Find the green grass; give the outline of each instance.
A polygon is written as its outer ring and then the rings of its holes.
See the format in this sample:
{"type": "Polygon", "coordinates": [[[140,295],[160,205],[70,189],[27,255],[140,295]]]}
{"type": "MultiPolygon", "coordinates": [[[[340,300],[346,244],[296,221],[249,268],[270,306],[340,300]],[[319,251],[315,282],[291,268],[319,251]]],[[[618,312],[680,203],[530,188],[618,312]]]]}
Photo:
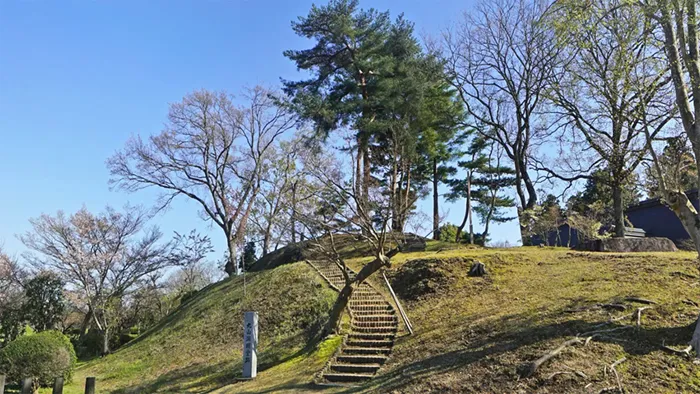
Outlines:
{"type": "Polygon", "coordinates": [[[242,349],[242,320],[244,311],[255,310],[259,312],[260,343],[259,348],[259,372],[281,364],[299,364],[310,355],[324,356],[330,342],[326,341],[316,350],[318,336],[336,296],[305,263],[297,263],[246,276],[245,292],[242,278],[229,279],[206,288],[149,331],[112,355],[81,364],[76,371],[74,383],[66,388],[66,394],[81,393],[85,377],[97,376],[98,393],[208,392],[235,382],[236,375],[240,377],[242,349]]]}
{"type": "MultiPolygon", "coordinates": [[[[319,343],[309,338],[308,330],[294,329],[299,313],[277,315],[276,323],[285,329],[265,329],[260,337],[277,347],[263,346],[266,367],[254,381],[237,382],[232,378],[240,369],[240,315],[252,301],[242,300],[240,283],[234,280],[219,284],[202,293],[192,306],[188,305],[139,341],[109,357],[80,366],[76,379],[96,373],[101,392],[154,392],[281,393],[327,392],[466,393],[598,393],[602,388],[618,385],[611,373],[604,373],[604,367],[623,357],[628,359],[617,368],[623,386],[630,393],[700,393],[700,368],[689,360],[661,351],[660,344],[683,348],[691,336],[699,309],[683,300],[700,301],[700,282],[676,273],[698,274],[698,264],[694,253],[587,253],[558,248],[484,249],[429,242],[427,251],[396,255],[386,275],[391,279],[422,261],[442,279],[423,287],[434,291],[401,300],[415,328],[415,335],[400,335],[391,357],[375,379],[361,387],[351,389],[319,387],[310,384],[339,345],[342,337],[331,337],[319,343]],[[610,319],[633,313],[639,305],[623,301],[628,296],[644,297],[659,303],[642,313],[642,325],[600,336],[586,346],[572,346],[544,365],[532,378],[519,378],[518,369],[577,334],[599,328],[614,328],[635,323],[627,319],[607,323],[610,319]],[[582,308],[596,303],[623,302],[630,307],[624,312],[582,308]],[[485,262],[488,274],[485,278],[471,278],[466,275],[473,260],[485,262]],[[226,328],[230,335],[218,337],[205,328],[213,323],[226,328]],[[583,372],[586,378],[571,374],[550,375],[573,370],[583,372]]],[[[273,300],[291,300],[293,310],[318,316],[330,306],[335,294],[315,280],[312,272],[302,264],[291,264],[248,277],[249,295],[262,310],[273,310],[273,300]],[[299,307],[308,303],[320,306],[312,308],[299,307]]],[[[350,265],[357,270],[370,259],[362,247],[343,245],[350,265]]],[[[375,287],[389,297],[380,274],[369,279],[375,287]]]]}

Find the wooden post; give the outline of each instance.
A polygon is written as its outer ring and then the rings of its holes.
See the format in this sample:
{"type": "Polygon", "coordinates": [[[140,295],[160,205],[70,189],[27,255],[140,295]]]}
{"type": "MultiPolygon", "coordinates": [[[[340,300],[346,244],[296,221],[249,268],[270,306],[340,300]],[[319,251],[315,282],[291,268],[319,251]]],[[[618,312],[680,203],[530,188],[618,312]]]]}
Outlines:
{"type": "Polygon", "coordinates": [[[3,374],[0,374],[0,394],[4,394],[4,389],[6,378],[7,377],[3,374]]]}
{"type": "Polygon", "coordinates": [[[57,377],[54,382],[52,394],[63,394],[63,390],[64,380],[62,377],[57,377]]]}
{"type": "Polygon", "coordinates": [[[94,377],[88,377],[86,378],[85,389],[85,394],[95,394],[95,382],[96,378],[94,377]]]}
{"type": "Polygon", "coordinates": [[[33,394],[34,390],[33,389],[33,385],[31,377],[26,379],[23,379],[21,383],[21,394],[33,394]]]}

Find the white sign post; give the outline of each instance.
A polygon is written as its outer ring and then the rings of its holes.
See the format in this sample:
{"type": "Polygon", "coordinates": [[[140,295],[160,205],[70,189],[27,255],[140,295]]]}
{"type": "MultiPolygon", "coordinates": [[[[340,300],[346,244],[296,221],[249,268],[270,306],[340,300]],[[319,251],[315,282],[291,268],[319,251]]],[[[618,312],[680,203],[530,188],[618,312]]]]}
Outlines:
{"type": "Polygon", "coordinates": [[[257,373],[257,356],[258,334],[258,312],[245,312],[244,317],[244,337],[243,360],[243,379],[251,379],[256,377],[257,373]]]}

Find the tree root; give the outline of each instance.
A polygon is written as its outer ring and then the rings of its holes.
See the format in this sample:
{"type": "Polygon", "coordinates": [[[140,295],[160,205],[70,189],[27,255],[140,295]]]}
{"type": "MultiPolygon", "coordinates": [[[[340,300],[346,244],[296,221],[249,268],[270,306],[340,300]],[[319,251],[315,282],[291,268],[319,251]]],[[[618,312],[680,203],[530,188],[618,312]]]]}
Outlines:
{"type": "Polygon", "coordinates": [[[674,354],[686,357],[690,359],[694,357],[693,356],[691,352],[693,348],[689,346],[682,350],[675,349],[665,345],[666,344],[662,344],[660,349],[662,349],[673,354],[674,354]]]}
{"type": "Polygon", "coordinates": [[[628,297],[624,299],[626,300],[625,301],[631,302],[635,302],[645,304],[651,305],[654,304],[654,305],[658,303],[656,302],[651,300],[638,297],[628,297]]]}
{"type": "Polygon", "coordinates": [[[637,308],[636,315],[636,321],[637,327],[640,327],[641,325],[641,317],[642,311],[643,311],[650,308],[651,307],[639,307],[641,308],[637,308]]]}
{"type": "Polygon", "coordinates": [[[683,272],[677,271],[673,271],[675,272],[671,272],[672,277],[673,276],[677,276],[688,279],[700,279],[698,276],[691,274],[690,274],[683,272]]]}
{"type": "Polygon", "coordinates": [[[584,341],[580,338],[576,337],[565,342],[561,345],[555,349],[545,354],[536,360],[531,363],[524,365],[519,376],[524,377],[522,378],[530,377],[535,374],[538,368],[552,358],[559,354],[568,346],[581,343],[584,341]]]}
{"type": "Polygon", "coordinates": [[[693,301],[689,299],[686,299],[682,301],[682,302],[688,305],[690,305],[696,307],[700,307],[700,305],[694,301],[693,301]]]}
{"type": "Polygon", "coordinates": [[[615,367],[623,362],[627,360],[626,357],[622,357],[622,358],[616,361],[609,366],[610,370],[614,373],[619,391],[620,393],[624,393],[624,390],[618,373],[615,367]]]}

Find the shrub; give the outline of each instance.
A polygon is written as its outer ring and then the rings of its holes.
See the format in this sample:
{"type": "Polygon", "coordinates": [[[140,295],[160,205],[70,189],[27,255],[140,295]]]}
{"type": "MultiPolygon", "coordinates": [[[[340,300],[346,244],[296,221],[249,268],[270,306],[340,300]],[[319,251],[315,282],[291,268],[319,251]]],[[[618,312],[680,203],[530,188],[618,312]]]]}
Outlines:
{"type": "Polygon", "coordinates": [[[441,226],[438,230],[438,240],[445,242],[455,242],[458,227],[453,224],[448,224],[441,226]]]}
{"type": "Polygon", "coordinates": [[[0,351],[0,373],[6,374],[9,381],[17,382],[25,378],[31,378],[43,386],[51,385],[56,377],[63,377],[67,382],[71,379],[73,370],[77,361],[76,355],[69,338],[57,331],[45,331],[40,333],[22,336],[11,342],[0,351]]]}

